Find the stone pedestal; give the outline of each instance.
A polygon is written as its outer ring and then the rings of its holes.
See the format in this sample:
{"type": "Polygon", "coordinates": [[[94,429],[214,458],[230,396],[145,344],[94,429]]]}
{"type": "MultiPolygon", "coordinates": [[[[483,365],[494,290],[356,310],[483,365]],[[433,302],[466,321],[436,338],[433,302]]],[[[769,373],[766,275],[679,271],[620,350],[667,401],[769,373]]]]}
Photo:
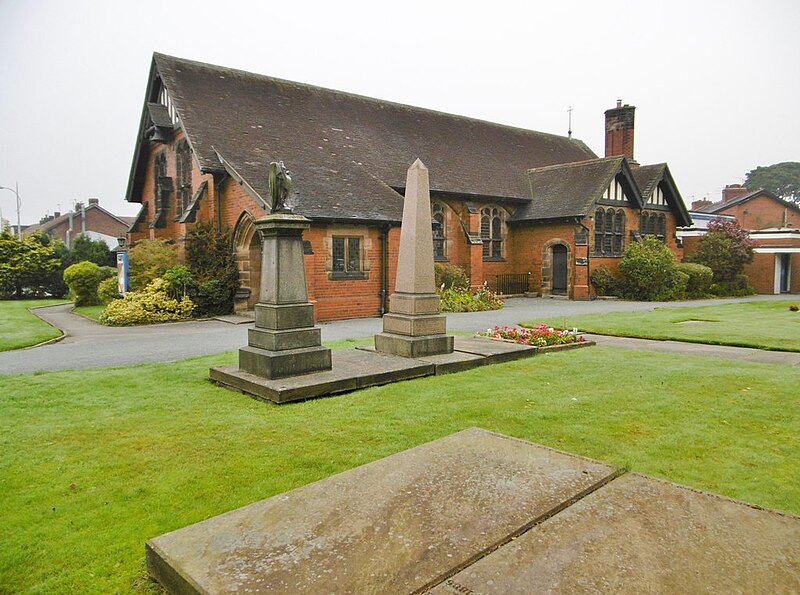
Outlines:
{"type": "Polygon", "coordinates": [[[310,221],[304,217],[285,213],[267,215],[255,223],[262,240],[262,270],[259,302],[255,307],[255,328],[248,330],[248,345],[239,350],[239,371],[268,379],[278,379],[331,369],[331,350],[321,345],[321,330],[314,327],[313,305],[308,302],[304,264],[302,232],[310,227],[310,221]]]}
{"type": "Polygon", "coordinates": [[[375,336],[375,349],[379,352],[413,358],[453,352],[453,337],[446,335],[446,317],[439,313],[439,296],[435,292],[435,285],[428,171],[419,159],[408,169],[399,251],[395,292],[390,298],[389,313],[383,317],[383,332],[375,336]]]}

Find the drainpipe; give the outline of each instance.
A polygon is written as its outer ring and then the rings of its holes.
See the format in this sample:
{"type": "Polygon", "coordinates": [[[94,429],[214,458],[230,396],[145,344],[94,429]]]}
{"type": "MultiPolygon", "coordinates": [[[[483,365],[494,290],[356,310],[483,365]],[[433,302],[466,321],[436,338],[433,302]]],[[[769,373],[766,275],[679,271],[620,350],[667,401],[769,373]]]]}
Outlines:
{"type": "Polygon", "coordinates": [[[380,300],[379,315],[382,316],[386,313],[387,309],[388,287],[388,234],[391,227],[389,224],[380,229],[380,255],[381,283],[380,300]]]}
{"type": "Polygon", "coordinates": [[[66,242],[67,248],[72,249],[72,234],[74,226],[73,223],[73,219],[74,215],[71,210],[68,215],[69,226],[66,232],[66,242]]]}
{"type": "Polygon", "coordinates": [[[590,243],[591,237],[589,228],[585,226],[582,222],[580,218],[576,218],[576,221],[579,226],[585,230],[587,239],[586,248],[586,256],[587,280],[589,287],[589,298],[590,302],[593,299],[591,293],[591,284],[590,275],[591,271],[590,266],[590,243]]]}
{"type": "Polygon", "coordinates": [[[85,210],[85,206],[82,202],[81,207],[81,226],[82,234],[86,235],[86,223],[85,210]]]}

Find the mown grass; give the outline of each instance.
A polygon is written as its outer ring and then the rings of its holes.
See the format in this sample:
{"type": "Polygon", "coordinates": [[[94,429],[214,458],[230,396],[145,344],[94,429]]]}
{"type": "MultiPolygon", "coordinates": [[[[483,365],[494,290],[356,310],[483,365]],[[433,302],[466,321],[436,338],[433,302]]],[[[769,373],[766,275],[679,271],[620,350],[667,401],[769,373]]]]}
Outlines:
{"type": "MultiPolygon", "coordinates": [[[[546,320],[548,324],[563,328],[578,327],[581,331],[598,334],[748,347],[786,351],[800,351],[800,313],[788,310],[791,304],[800,304],[800,300],[793,301],[757,301],[732,304],[679,308],[660,308],[650,311],[567,316],[546,320]]],[[[522,324],[529,325],[542,321],[530,321],[522,324]]]]}
{"type": "Polygon", "coordinates": [[[29,311],[29,308],[53,305],[65,303],[65,300],[55,299],[43,300],[0,300],[0,351],[4,351],[28,347],[61,336],[60,331],[37,317],[29,311]]]}
{"type": "Polygon", "coordinates": [[[778,366],[599,347],[592,347],[445,376],[420,379],[329,398],[280,406],[268,404],[210,384],[207,367],[235,361],[235,354],[116,369],[56,372],[0,377],[0,503],[4,519],[0,540],[0,592],[61,593],[158,592],[158,587],[146,579],[144,544],[147,539],[471,426],[482,427],[770,507],[800,514],[800,403],[797,398],[800,370],[778,366]]]}
{"type": "Polygon", "coordinates": [[[105,308],[105,305],[96,305],[94,306],[83,306],[75,307],[74,312],[80,315],[84,316],[93,320],[99,323],[99,318],[105,308]]]}

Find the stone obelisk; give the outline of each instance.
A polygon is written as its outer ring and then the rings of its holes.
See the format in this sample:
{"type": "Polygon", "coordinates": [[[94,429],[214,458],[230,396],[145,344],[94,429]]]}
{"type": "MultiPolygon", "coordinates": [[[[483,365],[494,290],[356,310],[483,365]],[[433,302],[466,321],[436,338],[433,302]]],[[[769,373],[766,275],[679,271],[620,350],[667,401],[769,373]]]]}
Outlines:
{"type": "Polygon", "coordinates": [[[383,332],[375,336],[375,348],[379,352],[407,357],[419,357],[453,352],[453,337],[446,335],[446,317],[439,313],[439,299],[435,285],[431,211],[428,168],[418,159],[408,169],[401,231],[395,290],[390,299],[389,313],[383,317],[383,332]]]}

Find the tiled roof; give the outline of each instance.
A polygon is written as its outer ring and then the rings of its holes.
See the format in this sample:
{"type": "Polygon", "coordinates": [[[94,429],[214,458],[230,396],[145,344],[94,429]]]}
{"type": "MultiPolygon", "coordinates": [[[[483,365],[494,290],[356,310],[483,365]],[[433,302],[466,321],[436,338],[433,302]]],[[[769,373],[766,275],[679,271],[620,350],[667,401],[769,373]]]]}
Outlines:
{"type": "MultiPolygon", "coordinates": [[[[616,175],[623,171],[630,171],[623,157],[611,157],[573,163],[532,169],[528,171],[531,201],[517,210],[511,220],[516,221],[523,221],[585,216],[591,213],[596,200],[600,199],[616,175]]],[[[634,189],[633,194],[634,201],[638,200],[638,193],[634,189]]]]}
{"type": "MultiPolygon", "coordinates": [[[[501,125],[186,60],[155,53],[154,64],[170,96],[201,167],[207,171],[220,170],[219,153],[260,196],[267,198],[267,169],[270,161],[282,159],[293,176],[293,192],[288,201],[299,213],[312,217],[349,218],[399,221],[402,210],[402,197],[394,190],[404,187],[407,167],[419,157],[430,170],[432,192],[524,200],[529,199],[529,184],[525,172],[530,168],[597,158],[591,150],[580,140],[501,125]]],[[[132,191],[127,200],[140,200],[132,191]]]]}
{"type": "Polygon", "coordinates": [[[739,197],[726,201],[719,201],[697,209],[698,212],[711,213],[718,213],[731,207],[748,201],[761,196],[765,196],[780,203],[781,205],[794,210],[800,212],[800,206],[794,203],[784,200],[770,191],[761,188],[739,197]]]}
{"type": "Polygon", "coordinates": [[[660,182],[664,182],[667,190],[666,196],[669,203],[678,218],[677,226],[691,226],[691,217],[687,209],[666,163],[641,166],[631,169],[631,173],[640,191],[643,203],[646,207],[648,200],[660,182]]]}

